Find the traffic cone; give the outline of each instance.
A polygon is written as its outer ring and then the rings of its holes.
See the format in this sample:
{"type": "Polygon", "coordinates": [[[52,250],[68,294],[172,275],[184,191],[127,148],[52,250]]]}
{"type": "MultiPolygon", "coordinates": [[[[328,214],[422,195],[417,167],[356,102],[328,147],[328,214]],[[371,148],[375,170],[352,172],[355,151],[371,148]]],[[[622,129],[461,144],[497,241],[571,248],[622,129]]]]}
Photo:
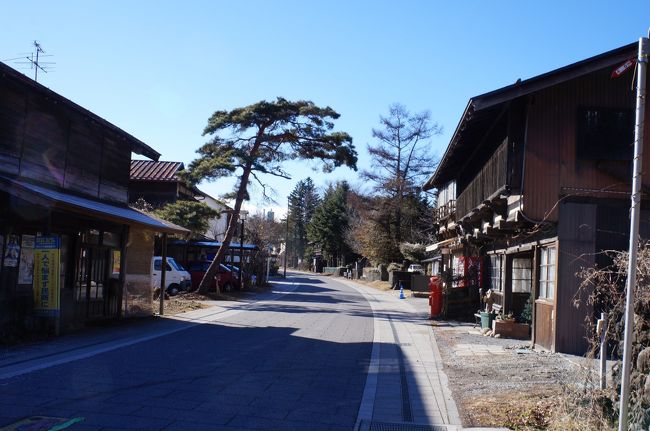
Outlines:
{"type": "Polygon", "coordinates": [[[400,284],[400,292],[399,299],[406,299],[404,292],[404,290],[401,282],[400,284]]]}

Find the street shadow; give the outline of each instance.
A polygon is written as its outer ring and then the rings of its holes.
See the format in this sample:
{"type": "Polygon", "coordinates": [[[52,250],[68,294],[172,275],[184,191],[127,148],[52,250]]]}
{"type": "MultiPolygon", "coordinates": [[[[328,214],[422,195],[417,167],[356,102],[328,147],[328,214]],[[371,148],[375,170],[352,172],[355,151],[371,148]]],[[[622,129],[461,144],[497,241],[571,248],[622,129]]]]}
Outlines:
{"type": "MultiPolygon", "coordinates": [[[[247,428],[295,430],[354,429],[370,365],[373,323],[371,318],[362,324],[355,323],[355,334],[330,334],[324,340],[313,335],[306,317],[302,327],[272,326],[250,326],[249,319],[242,318],[239,325],[232,321],[195,325],[182,321],[164,320],[154,331],[175,329],[174,333],[2,381],[4,398],[0,398],[0,425],[12,423],[24,417],[37,415],[84,419],[83,424],[88,427],[138,428],[217,429],[247,428]]],[[[404,367],[386,366],[379,369],[378,381],[388,386],[404,381],[404,367]]],[[[422,398],[414,384],[409,390],[409,402],[416,406],[422,398]]],[[[399,345],[383,344],[376,347],[402,355],[399,345]]],[[[271,317],[257,324],[279,322],[271,317]]]]}
{"type": "MultiPolygon", "coordinates": [[[[295,290],[275,299],[245,305],[245,312],[220,321],[199,324],[169,319],[154,319],[149,330],[145,324],[139,331],[155,333],[176,332],[94,356],[3,381],[3,393],[19,404],[16,410],[6,409],[0,396],[0,424],[29,415],[84,417],[87,426],[120,428],[136,423],[143,428],[218,429],[246,428],[295,430],[354,429],[370,366],[374,320],[406,320],[422,325],[431,325],[425,318],[406,312],[385,312],[375,315],[365,297],[352,289],[324,287],[307,277],[291,277],[298,284],[295,290]],[[327,328],[314,328],[310,315],[336,314],[327,328]]],[[[380,415],[400,407],[402,421],[416,421],[415,412],[423,410],[425,401],[431,394],[421,394],[414,379],[415,365],[407,363],[401,345],[397,343],[380,343],[375,346],[386,361],[377,371],[378,399],[390,399],[396,405],[376,409],[377,419],[388,421],[389,417],[380,415]]]]}

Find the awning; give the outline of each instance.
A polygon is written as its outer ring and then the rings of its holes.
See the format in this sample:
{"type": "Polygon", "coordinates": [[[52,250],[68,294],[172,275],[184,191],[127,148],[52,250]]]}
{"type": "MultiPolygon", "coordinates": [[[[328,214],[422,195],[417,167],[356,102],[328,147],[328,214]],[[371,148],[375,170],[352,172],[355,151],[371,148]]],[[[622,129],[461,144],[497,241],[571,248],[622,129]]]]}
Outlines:
{"type": "Polygon", "coordinates": [[[452,243],[458,239],[456,238],[452,238],[450,239],[444,240],[427,246],[425,250],[428,252],[437,250],[443,247],[452,243]]]}
{"type": "Polygon", "coordinates": [[[189,234],[189,230],[171,223],[150,216],[125,205],[111,204],[105,202],[92,200],[60,191],[14,179],[0,176],[0,190],[12,195],[33,203],[57,209],[62,211],[71,212],[117,223],[140,226],[157,232],[184,235],[189,234]]]}
{"type": "MultiPolygon", "coordinates": [[[[222,246],[222,242],[214,241],[193,241],[176,240],[168,243],[171,245],[185,245],[201,247],[206,248],[218,248],[222,246]]],[[[244,244],[241,247],[240,244],[235,242],[229,242],[229,248],[238,249],[242,248],[246,250],[258,250],[259,248],[256,244],[244,244]]]]}

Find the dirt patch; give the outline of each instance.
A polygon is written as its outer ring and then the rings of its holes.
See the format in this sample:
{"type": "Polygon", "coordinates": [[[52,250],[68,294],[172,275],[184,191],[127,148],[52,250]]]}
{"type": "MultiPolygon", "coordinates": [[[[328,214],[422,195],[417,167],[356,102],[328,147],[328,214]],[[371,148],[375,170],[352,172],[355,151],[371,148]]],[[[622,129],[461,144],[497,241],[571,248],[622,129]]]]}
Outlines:
{"type": "Polygon", "coordinates": [[[183,296],[176,296],[169,299],[170,300],[165,300],[164,307],[164,313],[167,315],[174,315],[186,312],[209,307],[209,305],[190,299],[186,298],[183,296]]]}
{"type": "Polygon", "coordinates": [[[472,324],[451,322],[434,322],[434,333],[464,427],[505,427],[515,430],[538,430],[555,429],[558,412],[565,410],[571,392],[567,388],[571,385],[579,382],[584,372],[582,368],[562,355],[540,350],[531,350],[530,342],[485,337],[472,324]]]}
{"type": "MultiPolygon", "coordinates": [[[[166,315],[174,315],[199,309],[208,308],[211,306],[210,302],[217,301],[235,301],[239,300],[241,296],[236,293],[232,294],[218,294],[214,292],[209,292],[205,294],[201,294],[194,292],[184,293],[172,297],[166,296],[164,304],[164,311],[166,315]]],[[[157,311],[157,298],[154,306],[157,311]]]]}

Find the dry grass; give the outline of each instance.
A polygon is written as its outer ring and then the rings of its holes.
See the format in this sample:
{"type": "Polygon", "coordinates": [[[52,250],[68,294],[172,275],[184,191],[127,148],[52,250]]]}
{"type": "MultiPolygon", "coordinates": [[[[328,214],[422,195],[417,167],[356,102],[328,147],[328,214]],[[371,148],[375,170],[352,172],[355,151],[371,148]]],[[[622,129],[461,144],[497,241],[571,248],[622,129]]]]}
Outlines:
{"type": "Polygon", "coordinates": [[[475,397],[465,403],[465,413],[472,422],[487,427],[507,427],[514,430],[540,430],[547,429],[551,421],[552,414],[556,406],[558,388],[543,387],[543,388],[533,388],[525,392],[517,391],[492,393],[475,397]]]}
{"type": "Polygon", "coordinates": [[[605,399],[601,394],[591,391],[588,396],[584,393],[578,393],[565,387],[547,387],[540,388],[533,387],[526,391],[516,391],[488,394],[476,397],[464,404],[467,409],[465,413],[473,423],[479,423],[483,426],[490,427],[506,427],[515,431],[535,431],[539,430],[556,431],[609,431],[615,429],[609,420],[601,415],[602,403],[605,399]]]}
{"type": "MultiPolygon", "coordinates": [[[[378,290],[385,291],[391,290],[391,286],[389,282],[385,281],[369,281],[362,279],[355,279],[354,281],[361,284],[374,288],[378,290]]],[[[410,289],[408,292],[409,292],[410,295],[410,289]]]]}

